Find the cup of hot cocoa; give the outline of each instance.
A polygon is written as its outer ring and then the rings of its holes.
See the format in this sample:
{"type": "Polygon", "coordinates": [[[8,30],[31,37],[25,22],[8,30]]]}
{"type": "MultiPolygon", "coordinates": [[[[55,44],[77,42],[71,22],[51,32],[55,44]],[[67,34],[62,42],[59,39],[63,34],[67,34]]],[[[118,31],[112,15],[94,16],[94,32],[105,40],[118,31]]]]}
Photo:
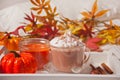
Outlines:
{"type": "Polygon", "coordinates": [[[64,35],[57,37],[56,37],[50,41],[51,55],[51,61],[53,68],[57,71],[71,73],[79,73],[81,70],[84,63],[88,60],[89,56],[90,55],[85,55],[85,51],[86,47],[85,47],[84,43],[81,42],[79,38],[75,36],[69,31],[67,31],[64,35]]]}

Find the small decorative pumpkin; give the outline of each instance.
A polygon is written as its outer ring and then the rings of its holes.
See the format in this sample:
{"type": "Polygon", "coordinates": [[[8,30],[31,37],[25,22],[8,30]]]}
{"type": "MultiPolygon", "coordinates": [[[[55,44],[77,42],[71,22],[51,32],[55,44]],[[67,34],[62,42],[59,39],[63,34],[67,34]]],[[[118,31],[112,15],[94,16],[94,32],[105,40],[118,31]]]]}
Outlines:
{"type": "Polygon", "coordinates": [[[0,63],[0,73],[2,73],[2,68],[0,63]]]}
{"type": "Polygon", "coordinates": [[[18,44],[21,39],[20,37],[15,37],[7,36],[9,37],[5,39],[4,42],[4,46],[9,50],[16,50],[17,52],[18,48],[18,44]]]}
{"type": "Polygon", "coordinates": [[[4,41],[2,40],[1,40],[4,36],[4,32],[0,32],[0,45],[4,45],[4,41]]]}
{"type": "Polygon", "coordinates": [[[1,65],[3,73],[35,73],[37,69],[37,63],[35,58],[29,53],[21,52],[20,54],[14,51],[13,51],[11,52],[10,52],[4,56],[3,57],[1,60],[1,65]]]}

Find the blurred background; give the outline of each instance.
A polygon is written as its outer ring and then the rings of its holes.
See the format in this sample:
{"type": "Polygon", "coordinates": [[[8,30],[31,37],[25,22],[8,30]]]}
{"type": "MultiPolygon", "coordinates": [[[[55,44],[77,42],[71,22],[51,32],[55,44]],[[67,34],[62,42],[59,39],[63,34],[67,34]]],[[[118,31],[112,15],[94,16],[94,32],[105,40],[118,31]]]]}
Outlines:
{"type": "MultiPolygon", "coordinates": [[[[29,0],[11,0],[13,1],[7,0],[0,0],[0,31],[12,31],[16,29],[16,27],[20,26],[22,22],[25,22],[24,17],[26,12],[27,13],[29,14],[31,11],[30,9],[32,5],[29,0]]],[[[60,13],[62,15],[71,19],[79,19],[83,16],[81,16],[80,13],[81,12],[85,10],[89,10],[87,11],[91,10],[92,5],[95,0],[51,0],[51,5],[56,6],[57,6],[58,13],[60,13]]],[[[119,25],[120,23],[119,24],[120,12],[120,5],[119,5],[120,3],[116,0],[98,0],[98,4],[99,10],[104,9],[109,9],[110,11],[105,15],[98,20],[105,20],[116,19],[116,21],[119,25]]]]}

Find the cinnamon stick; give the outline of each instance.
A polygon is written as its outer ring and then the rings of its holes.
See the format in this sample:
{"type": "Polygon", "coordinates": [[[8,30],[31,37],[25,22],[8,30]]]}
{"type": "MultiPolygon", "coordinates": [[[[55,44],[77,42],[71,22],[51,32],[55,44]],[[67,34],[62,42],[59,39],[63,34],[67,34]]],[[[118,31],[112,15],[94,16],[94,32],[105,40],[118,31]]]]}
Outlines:
{"type": "Polygon", "coordinates": [[[106,72],[100,67],[95,68],[102,74],[106,74],[106,72]]]}
{"type": "Polygon", "coordinates": [[[109,66],[104,63],[102,63],[101,66],[105,69],[107,73],[112,74],[113,74],[113,71],[109,68],[111,67],[107,67],[109,66]]]}
{"type": "Polygon", "coordinates": [[[100,74],[102,73],[91,64],[90,65],[92,69],[90,73],[91,74],[100,74]]]}

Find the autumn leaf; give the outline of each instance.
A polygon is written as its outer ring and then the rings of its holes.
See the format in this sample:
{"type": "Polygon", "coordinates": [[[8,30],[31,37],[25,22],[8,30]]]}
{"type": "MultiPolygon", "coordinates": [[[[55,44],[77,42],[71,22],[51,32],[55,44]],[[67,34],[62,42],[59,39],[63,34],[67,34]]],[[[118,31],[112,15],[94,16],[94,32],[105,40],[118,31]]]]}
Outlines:
{"type": "Polygon", "coordinates": [[[98,9],[98,5],[97,4],[98,0],[96,0],[93,5],[91,12],[93,17],[94,15],[97,11],[98,9]]]}
{"type": "Polygon", "coordinates": [[[45,10],[46,14],[47,14],[46,17],[49,21],[49,22],[53,20],[54,20],[55,17],[59,15],[56,11],[56,7],[53,8],[53,11],[50,5],[49,8],[51,10],[45,10]]]}
{"type": "Polygon", "coordinates": [[[40,3],[40,0],[36,0],[37,3],[40,3]]]}
{"type": "Polygon", "coordinates": [[[36,0],[30,0],[30,2],[36,6],[40,5],[39,4],[36,0]]]}
{"type": "Polygon", "coordinates": [[[88,37],[92,38],[92,36],[94,33],[92,30],[92,26],[87,26],[85,23],[83,28],[79,30],[77,35],[82,36],[85,38],[89,38],[88,37]]]}
{"type": "Polygon", "coordinates": [[[30,33],[30,34],[35,35],[39,35],[39,37],[45,38],[50,40],[54,37],[56,37],[54,36],[58,34],[57,31],[58,33],[58,29],[55,27],[51,27],[51,25],[43,25],[42,27],[35,30],[30,33]]]}
{"type": "Polygon", "coordinates": [[[21,29],[25,32],[26,32],[24,28],[26,26],[19,26],[19,27],[14,30],[14,31],[8,33],[10,34],[17,35],[15,36],[20,36],[19,31],[21,29]]]}
{"type": "Polygon", "coordinates": [[[113,24],[113,23],[111,19],[110,22],[109,20],[111,27],[113,24]]]}
{"type": "Polygon", "coordinates": [[[120,35],[118,35],[117,29],[116,31],[113,27],[112,29],[108,29],[100,31],[97,35],[98,38],[103,38],[103,39],[100,44],[107,44],[108,43],[115,44],[117,37],[119,37],[120,35]]]}
{"type": "Polygon", "coordinates": [[[98,0],[95,0],[95,1],[92,7],[91,11],[83,12],[80,13],[86,18],[89,19],[94,20],[94,18],[97,18],[103,15],[107,12],[109,11],[107,10],[102,10],[98,12],[98,3],[97,5],[98,0]]]}
{"type": "Polygon", "coordinates": [[[101,40],[102,42],[102,38],[91,38],[89,39],[85,42],[87,47],[91,50],[94,51],[98,51],[96,50],[100,49],[100,45],[98,44],[101,40]]]}
{"type": "Polygon", "coordinates": [[[35,7],[30,8],[38,13],[36,14],[41,14],[43,10],[49,9],[48,8],[48,7],[50,4],[50,0],[44,1],[46,0],[30,0],[33,5],[35,5],[35,7]]]}
{"type": "Polygon", "coordinates": [[[29,24],[25,26],[25,31],[27,32],[32,30],[32,26],[33,25],[29,24]]]}
{"type": "Polygon", "coordinates": [[[91,18],[91,15],[87,12],[81,12],[82,15],[86,18],[91,18]]]}
{"type": "Polygon", "coordinates": [[[50,0],[45,1],[47,2],[41,2],[44,3],[44,6],[48,5],[49,7],[50,3],[50,0]]]}
{"type": "Polygon", "coordinates": [[[43,11],[38,9],[40,8],[36,7],[32,7],[34,8],[30,8],[35,11],[41,11],[39,12],[43,11]]]}
{"type": "Polygon", "coordinates": [[[23,18],[31,23],[34,24],[35,24],[37,20],[36,20],[35,16],[31,11],[31,15],[25,14],[27,16],[23,18]]]}
{"type": "Polygon", "coordinates": [[[101,16],[108,12],[108,10],[102,10],[98,12],[95,16],[96,18],[101,16]]]}
{"type": "Polygon", "coordinates": [[[95,17],[95,13],[96,13],[98,9],[97,0],[96,0],[93,5],[91,11],[85,12],[81,12],[82,15],[86,18],[91,19],[95,17]]]}

